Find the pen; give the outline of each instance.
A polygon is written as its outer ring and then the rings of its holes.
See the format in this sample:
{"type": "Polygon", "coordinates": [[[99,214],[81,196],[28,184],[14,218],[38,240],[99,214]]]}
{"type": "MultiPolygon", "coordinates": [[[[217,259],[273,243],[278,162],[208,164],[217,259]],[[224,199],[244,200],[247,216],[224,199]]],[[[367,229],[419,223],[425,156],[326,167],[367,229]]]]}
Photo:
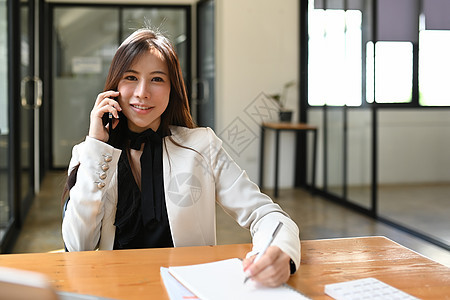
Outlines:
{"type": "MultiPolygon", "coordinates": [[[[283,224],[281,221],[280,221],[272,234],[270,239],[268,241],[265,246],[262,250],[263,251],[259,252],[253,262],[254,264],[258,259],[259,261],[260,257],[264,255],[268,248],[271,244],[278,233],[283,224]]],[[[246,277],[244,280],[244,284],[246,283],[251,276],[246,276],[246,277]]]]}

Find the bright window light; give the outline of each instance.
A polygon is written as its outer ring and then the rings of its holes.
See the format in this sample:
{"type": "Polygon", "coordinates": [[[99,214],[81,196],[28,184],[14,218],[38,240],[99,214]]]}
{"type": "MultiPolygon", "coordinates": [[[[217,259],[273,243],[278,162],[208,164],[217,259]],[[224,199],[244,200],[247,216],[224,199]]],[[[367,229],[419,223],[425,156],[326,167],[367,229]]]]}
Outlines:
{"type": "Polygon", "coordinates": [[[375,101],[378,103],[407,103],[412,101],[412,82],[413,48],[411,42],[388,42],[378,41],[375,45],[375,58],[373,55],[373,45],[370,41],[367,46],[367,90],[367,102],[373,102],[373,86],[375,86],[375,101]],[[375,82],[373,82],[373,59],[375,59],[375,82]]]}
{"type": "Polygon", "coordinates": [[[450,106],[450,31],[444,30],[421,30],[419,37],[419,103],[423,106],[450,106]]]}
{"type": "Polygon", "coordinates": [[[361,106],[362,88],[362,54],[361,50],[362,38],[361,26],[362,18],[361,10],[334,10],[312,9],[309,12],[309,51],[308,74],[308,84],[309,104],[317,106],[325,105],[343,106],[341,105],[356,106],[361,106]]]}

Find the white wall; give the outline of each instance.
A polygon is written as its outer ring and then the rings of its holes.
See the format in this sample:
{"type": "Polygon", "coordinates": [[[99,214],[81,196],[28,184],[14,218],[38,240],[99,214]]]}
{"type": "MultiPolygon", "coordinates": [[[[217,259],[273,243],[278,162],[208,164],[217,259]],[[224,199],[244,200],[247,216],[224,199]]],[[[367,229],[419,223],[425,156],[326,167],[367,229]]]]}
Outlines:
{"type": "MultiPolygon", "coordinates": [[[[279,1],[265,0],[216,0],[216,7],[216,128],[216,132],[225,142],[225,148],[241,167],[246,170],[252,180],[258,180],[260,130],[254,116],[247,114],[251,110],[260,107],[265,98],[261,93],[273,94],[280,93],[285,83],[294,80],[298,82],[299,31],[298,12],[298,0],[283,0],[282,5],[279,1]],[[229,133],[233,133],[233,129],[242,134],[241,145],[231,143],[233,138],[229,133]]],[[[283,133],[281,140],[281,170],[280,186],[292,186],[293,182],[294,141],[292,133],[283,133]]],[[[267,157],[266,187],[272,184],[273,162],[272,158],[273,154],[271,146],[266,149],[267,157]]],[[[287,106],[295,109],[294,120],[298,112],[297,105],[298,99],[297,86],[289,90],[287,106]]],[[[269,143],[273,135],[267,135],[269,143]]]]}

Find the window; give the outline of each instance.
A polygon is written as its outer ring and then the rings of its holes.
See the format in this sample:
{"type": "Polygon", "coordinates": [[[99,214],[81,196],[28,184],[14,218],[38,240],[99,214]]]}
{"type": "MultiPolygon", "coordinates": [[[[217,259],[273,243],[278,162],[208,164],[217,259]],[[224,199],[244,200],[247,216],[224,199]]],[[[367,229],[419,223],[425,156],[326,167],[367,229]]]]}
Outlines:
{"type": "Polygon", "coordinates": [[[419,37],[419,104],[423,106],[450,106],[450,101],[450,30],[421,30],[419,37]]]}
{"type": "Polygon", "coordinates": [[[362,85],[362,57],[361,46],[362,42],[361,27],[362,15],[360,10],[335,10],[314,9],[310,10],[309,27],[309,48],[308,83],[309,105],[342,105],[357,106],[361,105],[362,85]]]}
{"type": "Polygon", "coordinates": [[[412,101],[412,81],[413,75],[412,71],[413,55],[412,43],[408,42],[387,42],[379,41],[374,46],[373,42],[367,42],[367,68],[366,101],[373,104],[375,96],[375,102],[380,103],[408,103],[412,101]]]}
{"type": "Polygon", "coordinates": [[[374,4],[372,0],[361,0],[351,1],[337,0],[331,1],[309,0],[308,13],[308,103],[312,106],[359,106],[369,103],[415,106],[450,106],[450,22],[450,0],[377,0],[376,5],[376,19],[373,12],[374,4]]]}

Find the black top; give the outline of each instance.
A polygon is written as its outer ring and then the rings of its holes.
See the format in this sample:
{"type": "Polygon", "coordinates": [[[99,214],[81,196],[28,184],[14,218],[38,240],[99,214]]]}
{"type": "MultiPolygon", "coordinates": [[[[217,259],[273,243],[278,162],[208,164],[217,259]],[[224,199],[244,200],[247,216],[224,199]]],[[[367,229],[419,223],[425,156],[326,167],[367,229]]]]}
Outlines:
{"type": "Polygon", "coordinates": [[[144,151],[141,157],[141,192],[134,178],[128,158],[128,152],[124,148],[118,162],[118,200],[115,223],[116,229],[114,244],[114,249],[158,248],[165,247],[173,247],[173,242],[170,229],[165,201],[163,181],[162,158],[162,137],[159,131],[155,132],[150,129],[140,134],[130,133],[131,142],[130,147],[139,149],[142,143],[145,142],[144,151]],[[136,142],[132,141],[137,138],[136,142]]]}

